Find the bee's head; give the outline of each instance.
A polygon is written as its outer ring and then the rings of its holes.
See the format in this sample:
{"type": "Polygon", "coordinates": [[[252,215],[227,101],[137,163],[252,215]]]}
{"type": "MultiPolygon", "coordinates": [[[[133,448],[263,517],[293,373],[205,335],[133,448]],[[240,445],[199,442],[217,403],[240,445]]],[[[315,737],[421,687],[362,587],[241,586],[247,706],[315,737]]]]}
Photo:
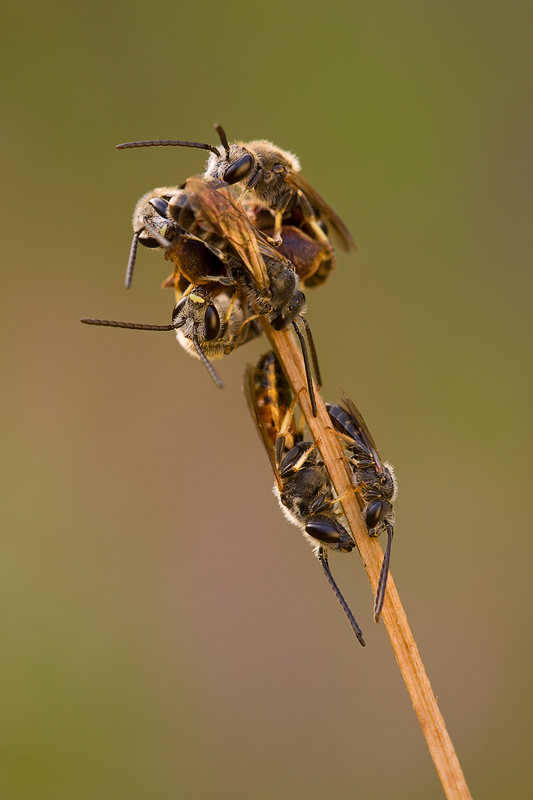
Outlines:
{"type": "Polygon", "coordinates": [[[187,317],[196,324],[202,324],[202,339],[205,341],[211,341],[217,338],[220,332],[221,325],[220,316],[217,307],[208,293],[200,287],[198,287],[184,297],[180,299],[173,309],[172,320],[173,324],[179,323],[183,318],[187,317]]]}
{"type": "Polygon", "coordinates": [[[206,168],[206,175],[222,180],[231,185],[250,180],[255,174],[259,166],[257,158],[253,153],[241,144],[236,143],[229,145],[224,129],[218,124],[214,126],[221,140],[218,155],[213,153],[209,157],[206,168]]]}

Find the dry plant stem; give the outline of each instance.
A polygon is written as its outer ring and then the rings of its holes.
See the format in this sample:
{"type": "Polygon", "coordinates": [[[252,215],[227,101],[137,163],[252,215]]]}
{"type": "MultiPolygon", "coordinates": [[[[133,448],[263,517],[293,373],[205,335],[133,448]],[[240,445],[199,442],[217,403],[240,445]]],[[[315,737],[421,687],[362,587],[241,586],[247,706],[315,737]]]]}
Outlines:
{"type": "MultiPolygon", "coordinates": [[[[385,602],[382,614],[398,664],[404,679],[429,749],[448,800],[471,800],[471,796],[452,743],[433,693],[393,580],[389,573],[385,602]]],[[[308,394],[305,390],[298,398],[308,426],[320,450],[338,496],[345,495],[352,488],[349,467],[320,395],[316,394],[318,417],[312,417],[308,394]]],[[[348,494],[341,502],[374,593],[376,589],[383,556],[383,552],[378,540],[369,536],[361,516],[360,502],[356,494],[348,494]]],[[[294,392],[307,386],[301,353],[290,331],[276,332],[264,321],[265,332],[277,354],[294,392]]]]}

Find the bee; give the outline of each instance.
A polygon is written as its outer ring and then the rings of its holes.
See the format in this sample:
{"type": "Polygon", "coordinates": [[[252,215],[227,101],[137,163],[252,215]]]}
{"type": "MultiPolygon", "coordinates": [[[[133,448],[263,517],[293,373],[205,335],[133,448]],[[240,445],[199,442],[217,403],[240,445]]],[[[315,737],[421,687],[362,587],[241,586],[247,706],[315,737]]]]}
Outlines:
{"type": "Polygon", "coordinates": [[[341,605],[360,644],[365,647],[363,635],[349,607],[332,576],[328,559],[328,551],[332,550],[344,553],[350,553],[356,546],[353,538],[341,523],[334,506],[341,499],[334,496],[331,479],[315,443],[304,441],[303,433],[294,423],[294,410],[297,396],[292,399],[289,385],[273,352],[269,352],[258,361],[257,367],[249,367],[245,377],[245,392],[252,417],[269,456],[275,476],[274,493],[286,518],[300,529],[305,539],[310,543],[330,585],[341,605]]]}
{"type": "Polygon", "coordinates": [[[129,289],[131,285],[138,247],[139,243],[148,248],[167,248],[170,241],[179,236],[180,232],[176,225],[166,217],[166,208],[169,200],[177,190],[177,187],[161,187],[148,192],[140,198],[135,207],[132,220],[133,228],[133,237],[126,272],[125,287],[129,289]]]}
{"type": "Polygon", "coordinates": [[[202,287],[191,284],[173,309],[171,325],[149,325],[111,320],[85,318],[80,321],[86,324],[139,330],[162,331],[175,331],[178,342],[190,354],[200,359],[218,388],[224,388],[224,383],[209,359],[220,358],[231,353],[239,346],[261,334],[262,330],[255,320],[249,306],[241,301],[238,291],[217,285],[202,287]]]}
{"type": "MultiPolygon", "coordinates": [[[[206,243],[206,231],[198,231],[204,238],[203,243],[190,232],[186,233],[168,216],[168,205],[171,199],[183,191],[183,187],[159,187],[144,194],[137,203],[133,215],[133,238],[126,272],[125,287],[130,288],[132,281],[138,243],[150,249],[164,249],[165,259],[174,263],[174,271],[162,286],[176,288],[176,282],[181,274],[191,283],[202,284],[224,280],[225,269],[217,250],[206,243]]],[[[324,281],[319,279],[322,273],[326,277],[332,267],[329,253],[325,253],[323,246],[297,227],[286,225],[282,227],[283,240],[278,252],[292,263],[301,283],[311,287],[324,281]],[[324,264],[324,258],[330,259],[324,264]]],[[[251,218],[256,226],[272,226],[272,215],[264,209],[258,217],[252,214],[251,218]]],[[[189,219],[189,225],[194,227],[196,219],[189,219]]],[[[271,231],[264,230],[267,237],[271,231]]]]}
{"type": "MultiPolygon", "coordinates": [[[[283,330],[292,324],[301,344],[313,413],[317,414],[307,344],[295,320],[300,319],[305,327],[317,382],[320,386],[320,374],[316,352],[309,325],[303,314],[305,307],[305,295],[299,289],[299,279],[290,261],[282,256],[254,226],[238,206],[232,190],[225,182],[192,176],[180,188],[155,190],[143,196],[137,205],[134,215],[134,245],[143,232],[165,250],[165,257],[174,262],[174,272],[163,286],[174,285],[179,294],[183,278],[195,285],[206,284],[233,287],[240,293],[240,308],[253,308],[256,317],[265,315],[275,330],[283,330]],[[169,220],[168,239],[164,235],[165,219],[169,220]]],[[[130,256],[127,275],[131,276],[133,260],[130,256]]],[[[236,346],[242,343],[238,336],[236,346]]]]}
{"type": "Polygon", "coordinates": [[[283,221],[296,213],[312,237],[322,243],[328,252],[334,253],[328,234],[328,226],[336,233],[343,248],[347,251],[356,249],[352,236],[344,223],[332,208],[300,174],[300,162],[295,155],[278,147],[267,140],[254,140],[248,143],[236,142],[229,145],[224,129],[218,123],[215,128],[222,144],[217,147],[203,143],[174,140],[156,140],[122,143],[116,149],[152,146],[181,146],[198,148],[211,151],[207,162],[205,175],[223,180],[248,195],[250,199],[271,212],[274,220],[274,240],[279,243],[282,239],[282,229],[283,221]]]}
{"type": "Polygon", "coordinates": [[[397,483],[392,465],[382,461],[376,446],[360,412],[352,401],[344,395],[343,399],[345,408],[335,404],[325,404],[334,427],[339,433],[346,444],[352,469],[355,486],[359,489],[365,505],[362,514],[370,537],[376,537],[386,530],[388,538],[379,578],[374,604],[374,618],[378,623],[383,606],[386,590],[395,520],[393,503],[397,495],[397,483]]]}
{"type": "MultiPolygon", "coordinates": [[[[297,277],[291,263],[270,246],[266,237],[259,234],[242,210],[237,207],[231,189],[222,181],[206,181],[199,177],[191,177],[181,187],[157,189],[144,195],[138,202],[134,214],[134,234],[141,242],[150,241],[148,246],[164,248],[167,260],[173,261],[178,272],[190,282],[196,284],[218,282],[225,285],[238,284],[242,273],[248,273],[257,294],[256,300],[263,312],[273,315],[287,306],[297,287],[297,277]],[[264,260],[268,261],[269,272],[264,260]]],[[[254,290],[244,281],[242,285],[251,296],[254,290]]]]}
{"type": "Polygon", "coordinates": [[[190,283],[201,284],[224,281],[225,269],[217,254],[204,243],[184,231],[167,214],[168,202],[181,191],[179,187],[159,187],[148,192],[140,198],[135,207],[132,220],[134,234],[126,272],[125,285],[128,289],[131,285],[138,243],[152,249],[157,248],[165,250],[165,258],[174,264],[174,269],[172,274],[163,285],[178,288],[180,274],[190,283]]]}
{"type": "Polygon", "coordinates": [[[321,382],[316,351],[308,322],[303,316],[305,309],[305,295],[299,288],[299,279],[291,262],[280,254],[254,226],[237,205],[231,189],[225,182],[194,177],[187,180],[180,192],[173,196],[168,204],[168,216],[182,229],[207,244],[226,266],[226,277],[220,281],[234,283],[258,316],[266,316],[275,330],[284,330],[292,325],[299,339],[302,349],[311,404],[316,417],[316,408],[308,350],[296,320],[300,319],[305,327],[318,386],[321,382]]]}

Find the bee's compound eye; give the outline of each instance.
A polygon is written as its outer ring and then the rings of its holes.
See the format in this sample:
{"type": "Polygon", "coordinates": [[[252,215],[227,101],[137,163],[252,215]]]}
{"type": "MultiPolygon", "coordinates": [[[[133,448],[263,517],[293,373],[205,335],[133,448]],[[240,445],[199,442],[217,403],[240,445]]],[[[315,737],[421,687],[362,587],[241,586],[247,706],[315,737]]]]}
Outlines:
{"type": "Polygon", "coordinates": [[[213,304],[208,304],[204,320],[205,332],[205,341],[213,341],[218,335],[220,330],[220,320],[218,312],[216,308],[213,304]]]}
{"type": "Polygon", "coordinates": [[[150,237],[144,237],[140,236],[138,240],[140,244],[141,244],[145,247],[153,249],[156,248],[160,247],[160,245],[154,238],[150,237]]]}
{"type": "Polygon", "coordinates": [[[187,197],[186,192],[182,191],[171,198],[168,203],[168,207],[167,211],[169,216],[176,221],[179,221],[181,209],[187,204],[187,197]]]}
{"type": "Polygon", "coordinates": [[[158,214],[164,218],[167,216],[167,211],[168,203],[161,198],[155,197],[149,201],[151,206],[156,210],[158,214]]]}
{"type": "Polygon", "coordinates": [[[246,153],[228,168],[224,176],[224,180],[229,184],[232,185],[244,179],[254,164],[254,159],[252,155],[248,153],[246,153]]]}
{"type": "Polygon", "coordinates": [[[365,514],[365,521],[368,529],[371,530],[379,523],[381,515],[383,508],[383,502],[380,500],[373,500],[367,507],[365,514]]]}
{"type": "Polygon", "coordinates": [[[187,297],[182,297],[175,306],[172,313],[172,320],[173,324],[176,322],[182,311],[184,307],[187,302],[187,297]]]}
{"type": "Polygon", "coordinates": [[[271,327],[276,331],[282,331],[286,326],[286,321],[285,317],[281,314],[277,315],[277,316],[270,320],[271,327]]]}
{"type": "Polygon", "coordinates": [[[314,520],[310,519],[306,526],[306,533],[319,541],[332,544],[338,542],[340,538],[339,532],[335,526],[326,520],[314,520]]]}

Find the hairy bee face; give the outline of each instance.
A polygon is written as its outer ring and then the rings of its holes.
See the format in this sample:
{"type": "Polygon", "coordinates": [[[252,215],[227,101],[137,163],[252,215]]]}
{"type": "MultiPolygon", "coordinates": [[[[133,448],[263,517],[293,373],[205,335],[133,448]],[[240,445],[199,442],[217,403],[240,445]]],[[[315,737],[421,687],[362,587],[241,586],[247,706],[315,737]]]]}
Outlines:
{"type": "Polygon", "coordinates": [[[133,213],[132,224],[134,233],[139,235],[139,243],[148,248],[156,248],[161,246],[161,242],[154,238],[151,228],[155,229],[160,236],[171,241],[175,236],[179,235],[180,231],[173,221],[167,218],[167,209],[169,200],[179,191],[177,187],[161,187],[149,191],[138,200],[133,213]]]}
{"type": "Polygon", "coordinates": [[[277,147],[267,140],[255,140],[246,144],[238,143],[230,145],[227,155],[222,146],[220,156],[211,153],[205,170],[207,176],[221,179],[231,185],[235,185],[241,191],[248,188],[257,200],[270,207],[276,207],[281,203],[287,203],[287,192],[292,196],[294,192],[286,182],[286,174],[290,171],[299,171],[300,165],[296,156],[277,147]]]}

